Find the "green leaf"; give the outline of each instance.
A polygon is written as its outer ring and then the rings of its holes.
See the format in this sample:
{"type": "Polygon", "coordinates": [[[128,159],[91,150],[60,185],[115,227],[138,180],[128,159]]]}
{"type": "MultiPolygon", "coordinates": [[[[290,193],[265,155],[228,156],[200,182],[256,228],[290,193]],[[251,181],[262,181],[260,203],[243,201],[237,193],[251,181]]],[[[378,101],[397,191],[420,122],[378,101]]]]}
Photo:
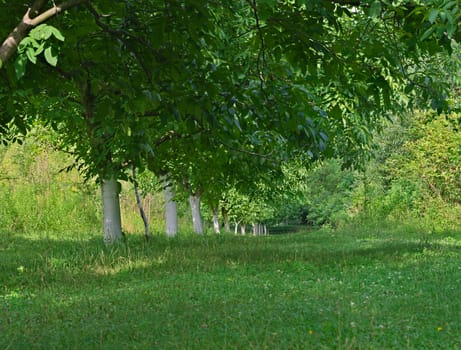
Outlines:
{"type": "Polygon", "coordinates": [[[51,27],[51,32],[53,36],[57,39],[61,41],[64,41],[65,39],[61,32],[58,29],[54,27],[49,26],[51,27]]]}
{"type": "Polygon", "coordinates": [[[370,7],[369,14],[372,17],[377,17],[381,14],[382,10],[382,6],[380,1],[374,1],[371,5],[370,7]]]}
{"type": "Polygon", "coordinates": [[[52,66],[56,66],[57,64],[57,56],[54,56],[52,52],[52,48],[51,47],[47,47],[49,48],[45,49],[44,55],[47,62],[48,63],[52,66]]]}
{"type": "Polygon", "coordinates": [[[35,41],[31,38],[29,37],[25,37],[20,43],[18,47],[18,53],[21,53],[25,51],[27,47],[33,46],[33,42],[35,41]]]}
{"type": "Polygon", "coordinates": [[[421,37],[420,40],[423,41],[426,39],[434,32],[435,28],[435,27],[432,26],[424,32],[421,37]]]}
{"type": "Polygon", "coordinates": [[[45,45],[44,41],[43,43],[41,43],[35,51],[35,56],[37,56],[41,54],[44,51],[45,45]]]}
{"type": "Polygon", "coordinates": [[[18,80],[22,78],[24,76],[26,68],[27,61],[28,61],[27,57],[23,55],[19,55],[16,60],[14,64],[14,65],[16,76],[18,80]]]}
{"type": "Polygon", "coordinates": [[[240,132],[242,132],[242,129],[238,118],[235,114],[234,117],[234,123],[236,127],[237,127],[240,132]]]}
{"type": "Polygon", "coordinates": [[[61,41],[64,41],[65,38],[59,30],[53,26],[45,24],[42,24],[31,30],[29,36],[32,39],[40,41],[47,40],[52,36],[61,41]]]}
{"type": "Polygon", "coordinates": [[[29,36],[34,39],[37,40],[45,40],[49,39],[52,34],[51,27],[52,29],[52,27],[46,24],[42,24],[31,30],[29,36]]]}
{"type": "Polygon", "coordinates": [[[447,35],[449,38],[453,38],[452,37],[455,32],[457,28],[457,25],[453,22],[452,21],[448,23],[447,28],[447,35]]]}
{"type": "Polygon", "coordinates": [[[26,51],[26,55],[29,60],[30,61],[34,64],[36,64],[37,60],[36,53],[35,55],[35,50],[33,48],[29,47],[26,51]]]}
{"type": "Polygon", "coordinates": [[[434,23],[439,13],[438,9],[432,9],[429,11],[428,18],[429,22],[434,23]]]}

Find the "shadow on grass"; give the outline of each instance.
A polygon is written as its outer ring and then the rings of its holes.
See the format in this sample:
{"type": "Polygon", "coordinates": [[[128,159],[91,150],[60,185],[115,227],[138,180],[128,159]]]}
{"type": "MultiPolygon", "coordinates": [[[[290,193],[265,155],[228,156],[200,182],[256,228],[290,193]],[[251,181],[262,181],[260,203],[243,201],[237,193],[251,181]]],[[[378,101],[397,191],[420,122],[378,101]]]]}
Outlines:
{"type": "Polygon", "coordinates": [[[160,274],[210,272],[223,269],[250,268],[256,273],[263,272],[272,265],[288,267],[292,264],[311,265],[321,272],[340,266],[350,266],[368,264],[378,261],[390,264],[413,261],[409,256],[461,253],[461,246],[454,240],[449,244],[439,241],[443,236],[439,235],[432,240],[419,240],[388,236],[383,239],[361,239],[357,237],[320,232],[310,232],[285,236],[253,237],[216,236],[167,238],[154,236],[149,242],[144,242],[142,236],[130,236],[127,244],[112,248],[104,247],[99,237],[86,240],[72,240],[30,239],[17,235],[1,238],[0,243],[0,256],[1,266],[0,283],[8,290],[20,289],[39,290],[45,287],[64,285],[72,286],[99,283],[114,279],[122,281],[160,274]]]}
{"type": "MultiPolygon", "coordinates": [[[[459,303],[446,308],[451,299],[450,294],[436,295],[442,276],[436,273],[426,275],[424,267],[406,269],[406,276],[420,275],[414,280],[402,280],[405,285],[400,292],[389,278],[389,269],[381,269],[378,283],[373,285],[370,280],[368,294],[378,290],[374,296],[380,310],[370,302],[370,309],[354,309],[350,302],[363,295],[361,283],[370,270],[358,274],[359,268],[343,276],[342,285],[334,277],[343,266],[358,266],[379,263],[390,266],[400,260],[418,264],[426,262],[411,257],[461,253],[456,240],[444,241],[442,235],[431,241],[386,236],[381,239],[352,236],[340,236],[327,233],[308,233],[283,237],[187,237],[170,240],[156,236],[147,244],[139,237],[130,237],[127,246],[110,249],[104,248],[100,238],[79,241],[57,240],[32,240],[18,236],[0,239],[1,282],[5,289],[24,291],[4,309],[7,319],[0,317],[0,333],[5,335],[0,344],[17,348],[178,348],[216,348],[215,343],[230,348],[300,348],[316,348],[322,341],[326,348],[338,347],[338,328],[351,339],[362,339],[363,349],[370,345],[370,332],[356,333],[361,326],[368,330],[375,321],[378,311],[389,310],[380,314],[379,325],[387,328],[371,328],[377,338],[374,348],[398,348],[402,335],[394,332],[391,326],[397,322],[397,333],[400,320],[391,318],[397,309],[408,308],[398,317],[412,316],[404,321],[416,328],[423,328],[428,317],[439,314],[454,325],[459,303]],[[404,303],[407,291],[421,293],[415,305],[404,303]],[[436,304],[437,309],[426,309],[429,300],[436,304]],[[306,336],[309,327],[317,327],[310,338],[306,336]],[[396,344],[389,346],[389,335],[395,338],[396,344]],[[314,266],[312,270],[300,270],[299,266],[314,266]],[[412,324],[416,311],[421,321],[412,324]],[[393,287],[396,298],[388,297],[393,287]],[[358,326],[349,327],[352,321],[358,326]]],[[[434,319],[430,324],[436,328],[440,319],[434,319]]],[[[420,341],[431,341],[432,333],[420,341]]],[[[417,294],[410,294],[412,302],[417,294]]],[[[417,333],[412,341],[419,340],[417,333]]],[[[458,291],[454,283],[453,290],[458,291]]]]}

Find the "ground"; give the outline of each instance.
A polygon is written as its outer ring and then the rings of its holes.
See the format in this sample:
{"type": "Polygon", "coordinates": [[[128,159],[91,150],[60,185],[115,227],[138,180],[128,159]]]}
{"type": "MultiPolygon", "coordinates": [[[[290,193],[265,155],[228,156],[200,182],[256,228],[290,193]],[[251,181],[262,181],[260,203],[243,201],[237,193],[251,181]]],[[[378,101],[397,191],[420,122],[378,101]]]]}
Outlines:
{"type": "Polygon", "coordinates": [[[378,226],[325,230],[260,237],[236,237],[232,235],[183,236],[173,239],[157,236],[145,244],[141,235],[128,237],[128,245],[110,249],[104,247],[99,234],[50,236],[43,235],[7,234],[0,235],[1,286],[0,347],[11,349],[57,348],[116,349],[138,348],[143,349],[353,349],[446,349],[461,348],[461,232],[427,234],[415,228],[378,226]]]}

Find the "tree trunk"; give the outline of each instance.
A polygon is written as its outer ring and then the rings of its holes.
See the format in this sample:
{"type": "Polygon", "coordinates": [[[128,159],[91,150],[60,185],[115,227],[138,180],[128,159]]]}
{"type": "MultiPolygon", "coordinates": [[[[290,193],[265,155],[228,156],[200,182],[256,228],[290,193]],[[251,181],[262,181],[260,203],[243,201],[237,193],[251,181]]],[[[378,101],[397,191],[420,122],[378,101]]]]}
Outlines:
{"type": "Polygon", "coordinates": [[[242,235],[246,235],[246,227],[245,223],[242,223],[240,227],[240,230],[242,235]]]}
{"type": "Polygon", "coordinates": [[[177,235],[178,229],[178,221],[177,204],[174,200],[175,194],[174,188],[168,180],[167,176],[162,176],[161,180],[163,184],[164,191],[165,205],[165,212],[166,234],[169,237],[173,237],[177,235]]]}
{"type": "Polygon", "coordinates": [[[213,224],[214,230],[216,234],[220,234],[220,226],[218,214],[218,208],[214,208],[213,211],[213,224]]]}
{"type": "Polygon", "coordinates": [[[133,165],[132,172],[133,170],[133,175],[134,189],[137,206],[144,225],[144,229],[145,239],[148,240],[150,235],[149,234],[149,223],[143,207],[142,204],[137,183],[136,174],[136,169],[133,165]]]}
{"type": "Polygon", "coordinates": [[[121,225],[121,217],[119,199],[119,186],[115,178],[111,177],[110,179],[105,179],[102,181],[101,188],[103,207],[103,215],[104,237],[104,243],[108,245],[119,242],[123,237],[121,225]]]}
{"type": "Polygon", "coordinates": [[[223,206],[221,209],[222,216],[224,224],[224,229],[226,232],[230,232],[231,231],[230,227],[229,216],[228,218],[228,213],[227,209],[223,206]]]}
{"type": "Polygon", "coordinates": [[[258,223],[253,223],[252,226],[253,235],[256,236],[260,234],[259,230],[259,226],[260,227],[258,223]]]}
{"type": "Polygon", "coordinates": [[[192,217],[194,232],[198,234],[203,234],[203,223],[202,221],[200,203],[201,199],[200,195],[191,195],[190,194],[189,199],[192,215],[192,217]]]}
{"type": "Polygon", "coordinates": [[[137,206],[144,225],[144,231],[145,239],[148,240],[150,235],[149,232],[149,223],[143,207],[142,204],[138,188],[136,184],[134,184],[134,189],[137,206]]]}

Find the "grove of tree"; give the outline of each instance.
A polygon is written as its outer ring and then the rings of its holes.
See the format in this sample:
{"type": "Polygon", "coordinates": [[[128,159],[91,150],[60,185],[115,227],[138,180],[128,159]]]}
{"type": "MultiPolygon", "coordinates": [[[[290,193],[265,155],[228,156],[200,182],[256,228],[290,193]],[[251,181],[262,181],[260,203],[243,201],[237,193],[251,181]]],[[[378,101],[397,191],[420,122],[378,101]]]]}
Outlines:
{"type": "MultiPolygon", "coordinates": [[[[340,158],[344,167],[360,167],[370,157],[373,132],[381,130],[386,119],[413,106],[428,107],[438,112],[454,107],[448,89],[454,87],[442,77],[440,58],[448,60],[459,37],[460,5],[455,1],[322,0],[306,1],[247,0],[231,1],[111,1],[69,0],[59,4],[53,1],[35,0],[25,7],[23,3],[0,1],[0,37],[6,38],[0,48],[0,130],[3,141],[19,140],[36,122],[57,132],[56,147],[71,154],[77,168],[88,181],[96,181],[101,187],[104,218],[104,240],[108,245],[122,239],[119,197],[121,180],[135,181],[133,169],[139,173],[149,170],[166,179],[165,186],[173,185],[178,195],[190,196],[197,230],[201,233],[199,205],[201,198],[216,215],[223,207],[236,221],[254,225],[266,217],[265,202],[287,193],[287,172],[293,164],[306,169],[327,158],[340,158]],[[230,198],[245,207],[229,206],[230,198]],[[257,210],[248,210],[252,204],[257,210]]],[[[429,183],[443,192],[436,176],[426,173],[429,183]]]]}

